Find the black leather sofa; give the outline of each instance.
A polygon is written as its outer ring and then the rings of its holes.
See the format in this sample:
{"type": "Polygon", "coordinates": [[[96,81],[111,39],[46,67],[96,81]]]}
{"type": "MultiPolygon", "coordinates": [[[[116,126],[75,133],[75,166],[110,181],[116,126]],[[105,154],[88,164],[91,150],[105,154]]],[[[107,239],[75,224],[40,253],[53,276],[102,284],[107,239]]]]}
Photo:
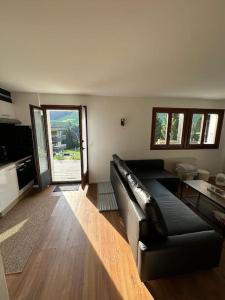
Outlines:
{"type": "Polygon", "coordinates": [[[222,248],[223,239],[213,228],[204,221],[174,195],[171,191],[175,191],[179,183],[179,178],[164,170],[164,164],[163,160],[147,160],[123,161],[117,155],[113,155],[113,160],[110,167],[111,182],[115,193],[120,213],[123,219],[125,226],[127,235],[138,270],[141,280],[146,281],[163,277],[170,276],[197,270],[210,268],[218,266],[222,248]]]}
{"type": "Polygon", "coordinates": [[[131,171],[141,180],[155,179],[172,192],[177,192],[178,187],[180,182],[180,179],[176,176],[169,172],[164,169],[164,161],[161,159],[154,159],[152,160],[128,160],[127,159],[126,164],[131,171]]]}

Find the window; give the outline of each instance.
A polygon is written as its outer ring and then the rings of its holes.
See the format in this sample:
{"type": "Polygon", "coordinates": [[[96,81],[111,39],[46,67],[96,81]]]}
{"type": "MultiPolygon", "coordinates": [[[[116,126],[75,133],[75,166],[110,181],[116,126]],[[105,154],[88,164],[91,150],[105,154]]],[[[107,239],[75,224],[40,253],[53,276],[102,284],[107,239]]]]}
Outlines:
{"type": "Polygon", "coordinates": [[[206,126],[204,136],[204,144],[214,144],[216,139],[216,130],[218,125],[218,121],[219,117],[218,114],[208,114],[206,120],[206,126]]]}
{"type": "Polygon", "coordinates": [[[223,120],[224,111],[220,110],[187,109],[168,108],[153,108],[152,127],[151,149],[179,149],[212,148],[218,148],[223,120]]]}
{"type": "Polygon", "coordinates": [[[169,144],[172,145],[181,145],[182,141],[183,128],[184,118],[184,113],[172,113],[171,122],[170,135],[169,144]]]}
{"type": "Polygon", "coordinates": [[[201,144],[202,137],[202,133],[204,120],[204,114],[195,113],[193,114],[192,115],[191,131],[190,140],[190,144],[192,145],[201,144]]]}
{"type": "Polygon", "coordinates": [[[160,112],[156,114],[156,120],[155,137],[155,144],[158,145],[166,145],[167,141],[168,125],[168,113],[160,113],[160,112]]]}
{"type": "Polygon", "coordinates": [[[185,111],[178,109],[172,109],[174,110],[168,109],[153,109],[153,137],[154,143],[152,143],[152,147],[159,149],[160,148],[164,149],[173,148],[181,148],[183,144],[183,130],[185,115],[185,111]]]}

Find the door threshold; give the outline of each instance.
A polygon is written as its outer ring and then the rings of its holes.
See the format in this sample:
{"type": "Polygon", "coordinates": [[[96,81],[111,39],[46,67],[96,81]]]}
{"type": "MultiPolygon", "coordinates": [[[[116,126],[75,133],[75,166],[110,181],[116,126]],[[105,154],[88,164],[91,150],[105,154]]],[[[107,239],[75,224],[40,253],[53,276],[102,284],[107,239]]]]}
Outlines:
{"type": "Polygon", "coordinates": [[[55,181],[50,184],[52,185],[67,184],[67,185],[70,184],[81,184],[81,180],[77,181],[55,181]]]}

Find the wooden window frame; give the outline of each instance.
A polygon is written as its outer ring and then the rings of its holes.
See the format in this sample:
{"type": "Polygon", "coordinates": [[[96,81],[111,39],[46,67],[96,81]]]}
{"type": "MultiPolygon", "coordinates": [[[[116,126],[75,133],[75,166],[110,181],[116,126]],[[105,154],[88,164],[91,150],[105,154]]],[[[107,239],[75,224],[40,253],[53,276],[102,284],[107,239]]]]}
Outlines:
{"type": "Polygon", "coordinates": [[[191,108],[193,109],[181,108],[175,108],[157,107],[152,108],[152,122],[151,135],[151,139],[150,150],[163,150],[194,149],[215,149],[219,148],[221,134],[223,123],[224,114],[224,110],[220,109],[199,109],[191,108]],[[155,138],[156,116],[157,113],[168,113],[169,117],[168,122],[168,127],[166,141],[166,145],[156,145],[154,142],[155,138]],[[171,128],[171,121],[173,113],[183,113],[184,117],[182,137],[181,144],[177,145],[170,145],[169,140],[171,128]],[[207,118],[206,117],[207,114],[218,114],[218,119],[217,130],[214,144],[204,144],[204,136],[206,125],[207,118]],[[192,123],[192,115],[197,113],[204,115],[204,120],[202,129],[201,144],[190,144],[190,139],[192,123]]]}

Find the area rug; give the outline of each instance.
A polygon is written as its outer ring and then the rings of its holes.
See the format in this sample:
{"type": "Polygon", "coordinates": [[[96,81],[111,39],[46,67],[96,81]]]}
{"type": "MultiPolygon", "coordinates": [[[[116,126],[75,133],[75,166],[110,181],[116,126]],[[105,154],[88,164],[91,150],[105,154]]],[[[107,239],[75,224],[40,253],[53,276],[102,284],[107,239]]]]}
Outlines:
{"type": "Polygon", "coordinates": [[[101,182],[103,183],[98,183],[97,190],[97,207],[100,212],[118,210],[118,207],[114,193],[113,187],[112,186],[110,182],[101,182]]]}
{"type": "Polygon", "coordinates": [[[102,183],[98,183],[97,187],[98,191],[98,194],[107,194],[114,193],[113,188],[111,182],[100,182],[102,183]]]}
{"type": "Polygon", "coordinates": [[[80,184],[71,184],[69,185],[58,185],[54,188],[53,192],[57,192],[68,191],[78,191],[80,186],[80,184]]]}
{"type": "Polygon", "coordinates": [[[51,215],[59,197],[49,197],[43,196],[43,194],[36,193],[26,197],[22,200],[6,215],[0,219],[0,247],[6,274],[18,273],[22,272],[34,248],[37,244],[42,231],[51,215]]]}
{"type": "Polygon", "coordinates": [[[109,211],[118,210],[118,208],[116,200],[114,194],[99,194],[98,197],[98,209],[100,212],[109,211]]]}

